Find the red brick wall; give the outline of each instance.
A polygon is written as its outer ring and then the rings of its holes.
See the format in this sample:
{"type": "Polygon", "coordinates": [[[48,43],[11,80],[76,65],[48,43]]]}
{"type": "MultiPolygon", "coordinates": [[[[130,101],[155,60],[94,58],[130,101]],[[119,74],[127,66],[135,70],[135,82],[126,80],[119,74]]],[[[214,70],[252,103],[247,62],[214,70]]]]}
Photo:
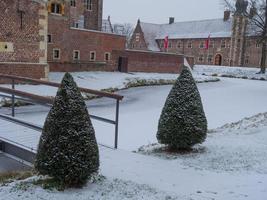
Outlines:
{"type": "Polygon", "coordinates": [[[181,55],[166,53],[159,53],[147,51],[137,51],[128,50],[124,51],[114,51],[112,52],[113,58],[112,56],[113,66],[117,68],[118,64],[119,57],[127,57],[128,59],[128,71],[131,72],[145,72],[166,73],[179,73],[181,69],[181,66],[184,62],[184,57],[185,56],[181,55]]]}
{"type": "MultiPolygon", "coordinates": [[[[4,73],[5,74],[21,76],[26,77],[38,79],[44,78],[45,76],[46,65],[38,64],[21,64],[23,63],[18,64],[14,64],[8,63],[10,64],[4,64],[0,63],[0,73],[4,73]]],[[[6,83],[10,82],[10,80],[4,79],[0,79],[0,83],[6,83]]]]}
{"type": "Polygon", "coordinates": [[[19,0],[21,1],[13,0],[0,0],[0,42],[8,42],[13,43],[14,48],[14,52],[0,52],[0,62],[24,62],[39,63],[39,57],[45,57],[45,52],[39,50],[39,45],[40,41],[45,39],[39,36],[39,17],[39,10],[43,5],[34,1],[30,0],[19,0]],[[18,8],[25,12],[22,17],[22,28],[21,25],[21,18],[18,8]]]}
{"type": "Polygon", "coordinates": [[[111,66],[104,62],[97,62],[79,63],[60,63],[52,62],[54,63],[49,63],[50,71],[53,72],[74,72],[91,71],[114,71],[112,67],[113,66],[111,66]]]}
{"type": "MultiPolygon", "coordinates": [[[[199,64],[203,65],[206,64],[213,65],[214,63],[214,59],[217,54],[221,54],[222,56],[222,65],[229,65],[229,61],[230,45],[231,39],[229,38],[211,38],[209,43],[214,45],[210,46],[209,50],[206,50],[205,47],[206,39],[170,39],[169,42],[171,44],[168,50],[170,52],[183,54],[195,57],[195,64],[199,64]],[[212,61],[208,63],[208,55],[212,55],[212,61]],[[222,48],[221,45],[224,40],[225,42],[225,46],[226,47],[222,48]],[[200,62],[199,58],[203,55],[204,60],[200,62]],[[188,48],[188,43],[192,43],[192,48],[188,48]],[[200,48],[200,43],[204,43],[204,48],[200,48]]],[[[157,40],[160,45],[161,43],[161,51],[164,51],[163,45],[162,45],[164,41],[162,40],[157,40]]]]}
{"type": "MultiPolygon", "coordinates": [[[[52,42],[48,44],[48,61],[52,71],[64,71],[87,70],[85,71],[97,69],[93,66],[95,64],[90,61],[90,52],[95,50],[96,56],[95,65],[98,65],[99,62],[106,62],[104,57],[105,53],[112,53],[112,50],[125,50],[126,38],[123,36],[112,34],[105,33],[97,31],[81,29],[70,28],[68,23],[68,19],[64,17],[60,16],[50,15],[48,24],[48,34],[52,35],[52,42]],[[82,65],[73,60],[73,53],[74,49],[80,51],[80,59],[79,63],[83,63],[82,65]],[[60,49],[60,59],[53,59],[53,49],[60,49]],[[67,69],[63,69],[65,65],[67,69]],[[92,67],[92,69],[89,68],[92,67]]],[[[102,69],[109,70],[106,66],[102,69]]]]}
{"type": "Polygon", "coordinates": [[[244,66],[251,67],[258,67],[260,66],[260,62],[261,58],[262,47],[261,45],[257,45],[258,41],[258,38],[252,37],[246,39],[245,49],[244,62],[244,66]]]}

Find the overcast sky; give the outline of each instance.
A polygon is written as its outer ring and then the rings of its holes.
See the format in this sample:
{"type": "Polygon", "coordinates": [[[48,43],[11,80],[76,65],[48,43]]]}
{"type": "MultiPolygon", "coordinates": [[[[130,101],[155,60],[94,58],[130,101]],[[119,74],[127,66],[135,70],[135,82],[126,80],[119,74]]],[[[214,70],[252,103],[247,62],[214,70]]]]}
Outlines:
{"type": "Polygon", "coordinates": [[[104,0],[104,19],[109,15],[111,16],[112,23],[118,23],[116,22],[125,23],[129,23],[136,24],[138,18],[145,22],[160,23],[168,23],[168,18],[172,16],[175,17],[175,21],[185,21],[203,19],[219,18],[223,16],[223,7],[220,0],[104,0]]]}

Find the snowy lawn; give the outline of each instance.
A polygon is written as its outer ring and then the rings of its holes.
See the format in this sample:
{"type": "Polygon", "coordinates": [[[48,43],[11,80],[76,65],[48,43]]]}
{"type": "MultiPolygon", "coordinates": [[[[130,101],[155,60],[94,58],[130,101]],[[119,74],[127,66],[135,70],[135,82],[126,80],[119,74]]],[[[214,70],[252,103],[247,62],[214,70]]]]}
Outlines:
{"type": "Polygon", "coordinates": [[[239,67],[219,66],[218,66],[206,65],[208,66],[202,65],[196,65],[194,68],[194,73],[201,75],[224,77],[237,78],[247,79],[262,80],[267,80],[267,73],[265,74],[257,74],[260,70],[259,68],[255,68],[239,67]]]}
{"type": "Polygon", "coordinates": [[[28,199],[32,200],[37,199],[94,199],[98,200],[107,199],[120,199],[124,200],[129,199],[140,200],[138,199],[189,200],[255,200],[265,200],[267,197],[267,172],[266,168],[267,164],[267,160],[266,156],[267,150],[267,113],[263,113],[214,130],[209,134],[206,142],[201,145],[204,151],[198,153],[182,155],[174,155],[168,158],[154,154],[150,155],[142,155],[122,150],[116,151],[104,148],[100,148],[101,165],[101,173],[107,178],[88,185],[82,189],[72,189],[61,192],[45,190],[32,184],[31,180],[19,181],[0,187],[0,197],[4,199],[28,199]]]}
{"type": "MultiPolygon", "coordinates": [[[[118,90],[136,86],[143,85],[161,85],[172,84],[177,78],[179,74],[143,73],[130,73],[108,72],[75,72],[70,74],[72,74],[79,87],[81,87],[98,90],[118,90]]],[[[18,84],[20,85],[16,85],[16,89],[19,90],[39,95],[46,96],[55,96],[57,88],[41,85],[18,84]]],[[[194,75],[195,80],[200,83],[203,82],[210,82],[219,81],[219,79],[215,77],[209,77],[197,74],[194,75]]],[[[61,81],[65,73],[56,72],[54,73],[49,73],[49,81],[56,82],[61,82],[61,81]]],[[[1,87],[7,87],[11,88],[11,84],[2,84],[1,87]]],[[[0,97],[0,107],[4,102],[6,100],[0,97]]]]}
{"type": "MultiPolygon", "coordinates": [[[[118,92],[126,97],[121,105],[120,120],[119,146],[120,150],[116,151],[100,147],[101,168],[100,173],[108,178],[100,182],[90,185],[81,190],[68,190],[64,192],[45,191],[39,187],[31,186],[25,190],[15,186],[18,182],[13,183],[0,189],[0,199],[93,199],[147,199],[210,200],[214,199],[219,200],[267,200],[267,133],[267,114],[256,114],[267,112],[267,82],[237,79],[222,78],[221,82],[198,84],[209,124],[209,128],[213,129],[209,134],[206,142],[199,146],[200,152],[184,155],[171,155],[167,160],[165,156],[149,153],[146,149],[146,155],[129,152],[145,145],[155,143],[158,119],[166,97],[171,87],[167,86],[160,86],[135,88],[118,92]],[[234,124],[230,124],[252,115],[258,115],[234,124]],[[226,123],[231,123],[218,129],[226,123]],[[104,196],[98,196],[102,192],[104,196]]],[[[10,126],[8,122],[0,121],[0,137],[17,141],[29,147],[36,148],[40,134],[15,125],[10,126]]],[[[47,108],[35,106],[17,108],[18,117],[39,124],[43,124],[47,112],[47,108]]],[[[87,102],[90,113],[112,118],[114,117],[114,102],[107,99],[98,99],[87,102]]],[[[93,121],[98,142],[109,145],[113,145],[113,126],[107,126],[101,122],[93,121]]],[[[10,111],[1,108],[1,112],[10,111]]]]}

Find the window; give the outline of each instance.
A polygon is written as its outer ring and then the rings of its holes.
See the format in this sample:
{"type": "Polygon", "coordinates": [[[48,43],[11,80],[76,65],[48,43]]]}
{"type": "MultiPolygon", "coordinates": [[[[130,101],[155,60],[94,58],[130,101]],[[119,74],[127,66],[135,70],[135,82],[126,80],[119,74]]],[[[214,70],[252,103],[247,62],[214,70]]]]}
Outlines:
{"type": "Polygon", "coordinates": [[[256,48],[260,48],[260,45],[257,41],[256,44],[256,48]]]}
{"type": "Polygon", "coordinates": [[[188,48],[192,48],[192,42],[188,42],[187,47],[188,48]]]}
{"type": "Polygon", "coordinates": [[[95,61],[96,59],[96,52],[95,51],[91,51],[90,54],[90,61],[95,61]]]}
{"type": "Polygon", "coordinates": [[[61,4],[56,3],[52,3],[51,6],[51,12],[57,14],[62,14],[62,9],[61,4]]]}
{"type": "Polygon", "coordinates": [[[212,63],[213,61],[213,55],[208,55],[208,63],[212,63]]]}
{"type": "Polygon", "coordinates": [[[198,62],[203,62],[204,60],[204,55],[200,55],[198,59],[200,61],[198,62]]]}
{"type": "Polygon", "coordinates": [[[74,22],[74,26],[75,28],[79,28],[79,23],[78,22],[74,22]]]}
{"type": "Polygon", "coordinates": [[[74,0],[70,0],[70,4],[72,7],[76,7],[76,1],[74,0]]]}
{"type": "Polygon", "coordinates": [[[181,42],[178,42],[177,44],[177,48],[179,48],[180,50],[181,46],[181,42]]]}
{"type": "Polygon", "coordinates": [[[168,48],[172,48],[172,42],[170,40],[168,43],[168,48]]]}
{"type": "Polygon", "coordinates": [[[73,53],[73,60],[80,60],[80,51],[78,50],[74,50],[73,53]]]}
{"type": "Polygon", "coordinates": [[[139,42],[140,40],[140,33],[136,33],[135,38],[136,42],[139,42]]]}
{"type": "Polygon", "coordinates": [[[214,48],[214,41],[210,41],[209,44],[209,48],[214,48]]]}
{"type": "Polygon", "coordinates": [[[57,59],[55,60],[60,59],[60,49],[53,49],[53,58],[54,60],[57,59]]]}
{"type": "Polygon", "coordinates": [[[109,52],[106,52],[104,56],[105,56],[105,61],[109,61],[111,56],[109,52]]]}
{"type": "Polygon", "coordinates": [[[204,42],[200,42],[199,48],[203,49],[204,47],[204,42]]]}
{"type": "Polygon", "coordinates": [[[47,35],[47,41],[48,43],[52,43],[52,35],[48,34],[50,35],[47,35]]]}
{"type": "Polygon", "coordinates": [[[221,41],[221,48],[226,48],[226,42],[225,41],[221,41]]]}
{"type": "Polygon", "coordinates": [[[249,64],[249,56],[246,56],[245,59],[245,64],[249,64]]]}
{"type": "Polygon", "coordinates": [[[87,10],[92,10],[92,6],[93,8],[92,4],[92,0],[84,0],[85,6],[87,10]]]}
{"type": "Polygon", "coordinates": [[[163,48],[163,44],[160,40],[159,44],[159,48],[163,48]]]}

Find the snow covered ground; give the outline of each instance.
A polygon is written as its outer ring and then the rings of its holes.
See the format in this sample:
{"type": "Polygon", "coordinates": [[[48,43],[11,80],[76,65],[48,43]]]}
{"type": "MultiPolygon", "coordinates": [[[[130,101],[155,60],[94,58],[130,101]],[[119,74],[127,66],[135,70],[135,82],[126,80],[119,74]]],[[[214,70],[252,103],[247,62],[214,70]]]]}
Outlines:
{"type": "MultiPolygon", "coordinates": [[[[75,72],[70,74],[72,74],[79,87],[83,87],[98,90],[109,89],[113,88],[114,89],[121,89],[128,88],[128,84],[134,84],[139,81],[145,81],[149,84],[157,83],[161,82],[165,83],[171,82],[177,80],[178,74],[151,73],[131,73],[109,72],[75,72]]],[[[57,89],[52,87],[41,85],[18,84],[15,89],[39,95],[46,96],[55,96],[57,89]]],[[[195,80],[198,82],[217,81],[220,79],[213,77],[209,77],[198,74],[194,74],[195,80]]],[[[49,81],[56,82],[60,82],[64,75],[64,73],[56,72],[54,73],[49,73],[49,81]]],[[[1,87],[7,87],[11,88],[11,84],[2,84],[1,87]]],[[[0,96],[0,106],[2,100],[2,105],[4,100],[0,96]]]]}
{"type": "MultiPolygon", "coordinates": [[[[217,200],[263,200],[267,199],[267,157],[267,134],[267,106],[267,82],[237,79],[221,78],[221,82],[198,84],[202,98],[210,129],[214,129],[209,135],[206,142],[198,147],[203,150],[199,153],[175,156],[167,159],[163,156],[151,155],[144,155],[130,152],[136,150],[141,146],[156,142],[156,132],[158,119],[166,97],[171,87],[167,86],[160,86],[135,88],[118,92],[126,97],[121,105],[120,120],[119,146],[120,150],[116,151],[100,147],[101,172],[107,179],[88,186],[80,190],[68,190],[64,192],[45,191],[36,186],[31,185],[24,190],[15,182],[5,187],[0,187],[0,199],[114,199],[146,199],[217,200]],[[231,123],[253,115],[254,117],[245,119],[237,123],[231,123]]],[[[0,136],[5,138],[15,140],[30,147],[36,148],[40,134],[14,125],[10,126],[8,122],[0,121],[0,136]]],[[[43,124],[48,109],[39,106],[17,108],[18,117],[39,124],[43,124]]],[[[114,117],[114,102],[106,99],[98,99],[87,102],[90,113],[112,118],[114,117]]],[[[93,120],[98,142],[112,146],[114,137],[113,127],[93,120]]],[[[7,112],[7,109],[1,109],[0,112],[7,112]]]]}
{"type": "Polygon", "coordinates": [[[107,178],[103,180],[89,185],[82,189],[73,189],[62,192],[44,190],[39,187],[35,186],[29,181],[15,182],[6,186],[0,187],[0,199],[44,199],[100,199],[120,199],[124,200],[129,199],[133,199],[137,200],[142,199],[148,200],[152,199],[203,200],[265,200],[267,197],[267,160],[266,156],[267,150],[267,137],[266,133],[267,129],[267,113],[263,113],[217,129],[212,131],[209,135],[206,142],[201,145],[204,151],[192,154],[173,156],[170,160],[163,157],[141,155],[123,150],[119,150],[115,151],[110,149],[100,148],[101,162],[101,173],[107,178]]]}
{"type": "Polygon", "coordinates": [[[196,65],[194,68],[194,73],[197,74],[202,75],[204,74],[210,76],[223,76],[235,78],[251,79],[258,80],[267,80],[267,73],[265,74],[257,74],[260,70],[259,68],[255,68],[239,67],[219,66],[214,66],[208,65],[210,66],[200,65],[196,65]]]}

